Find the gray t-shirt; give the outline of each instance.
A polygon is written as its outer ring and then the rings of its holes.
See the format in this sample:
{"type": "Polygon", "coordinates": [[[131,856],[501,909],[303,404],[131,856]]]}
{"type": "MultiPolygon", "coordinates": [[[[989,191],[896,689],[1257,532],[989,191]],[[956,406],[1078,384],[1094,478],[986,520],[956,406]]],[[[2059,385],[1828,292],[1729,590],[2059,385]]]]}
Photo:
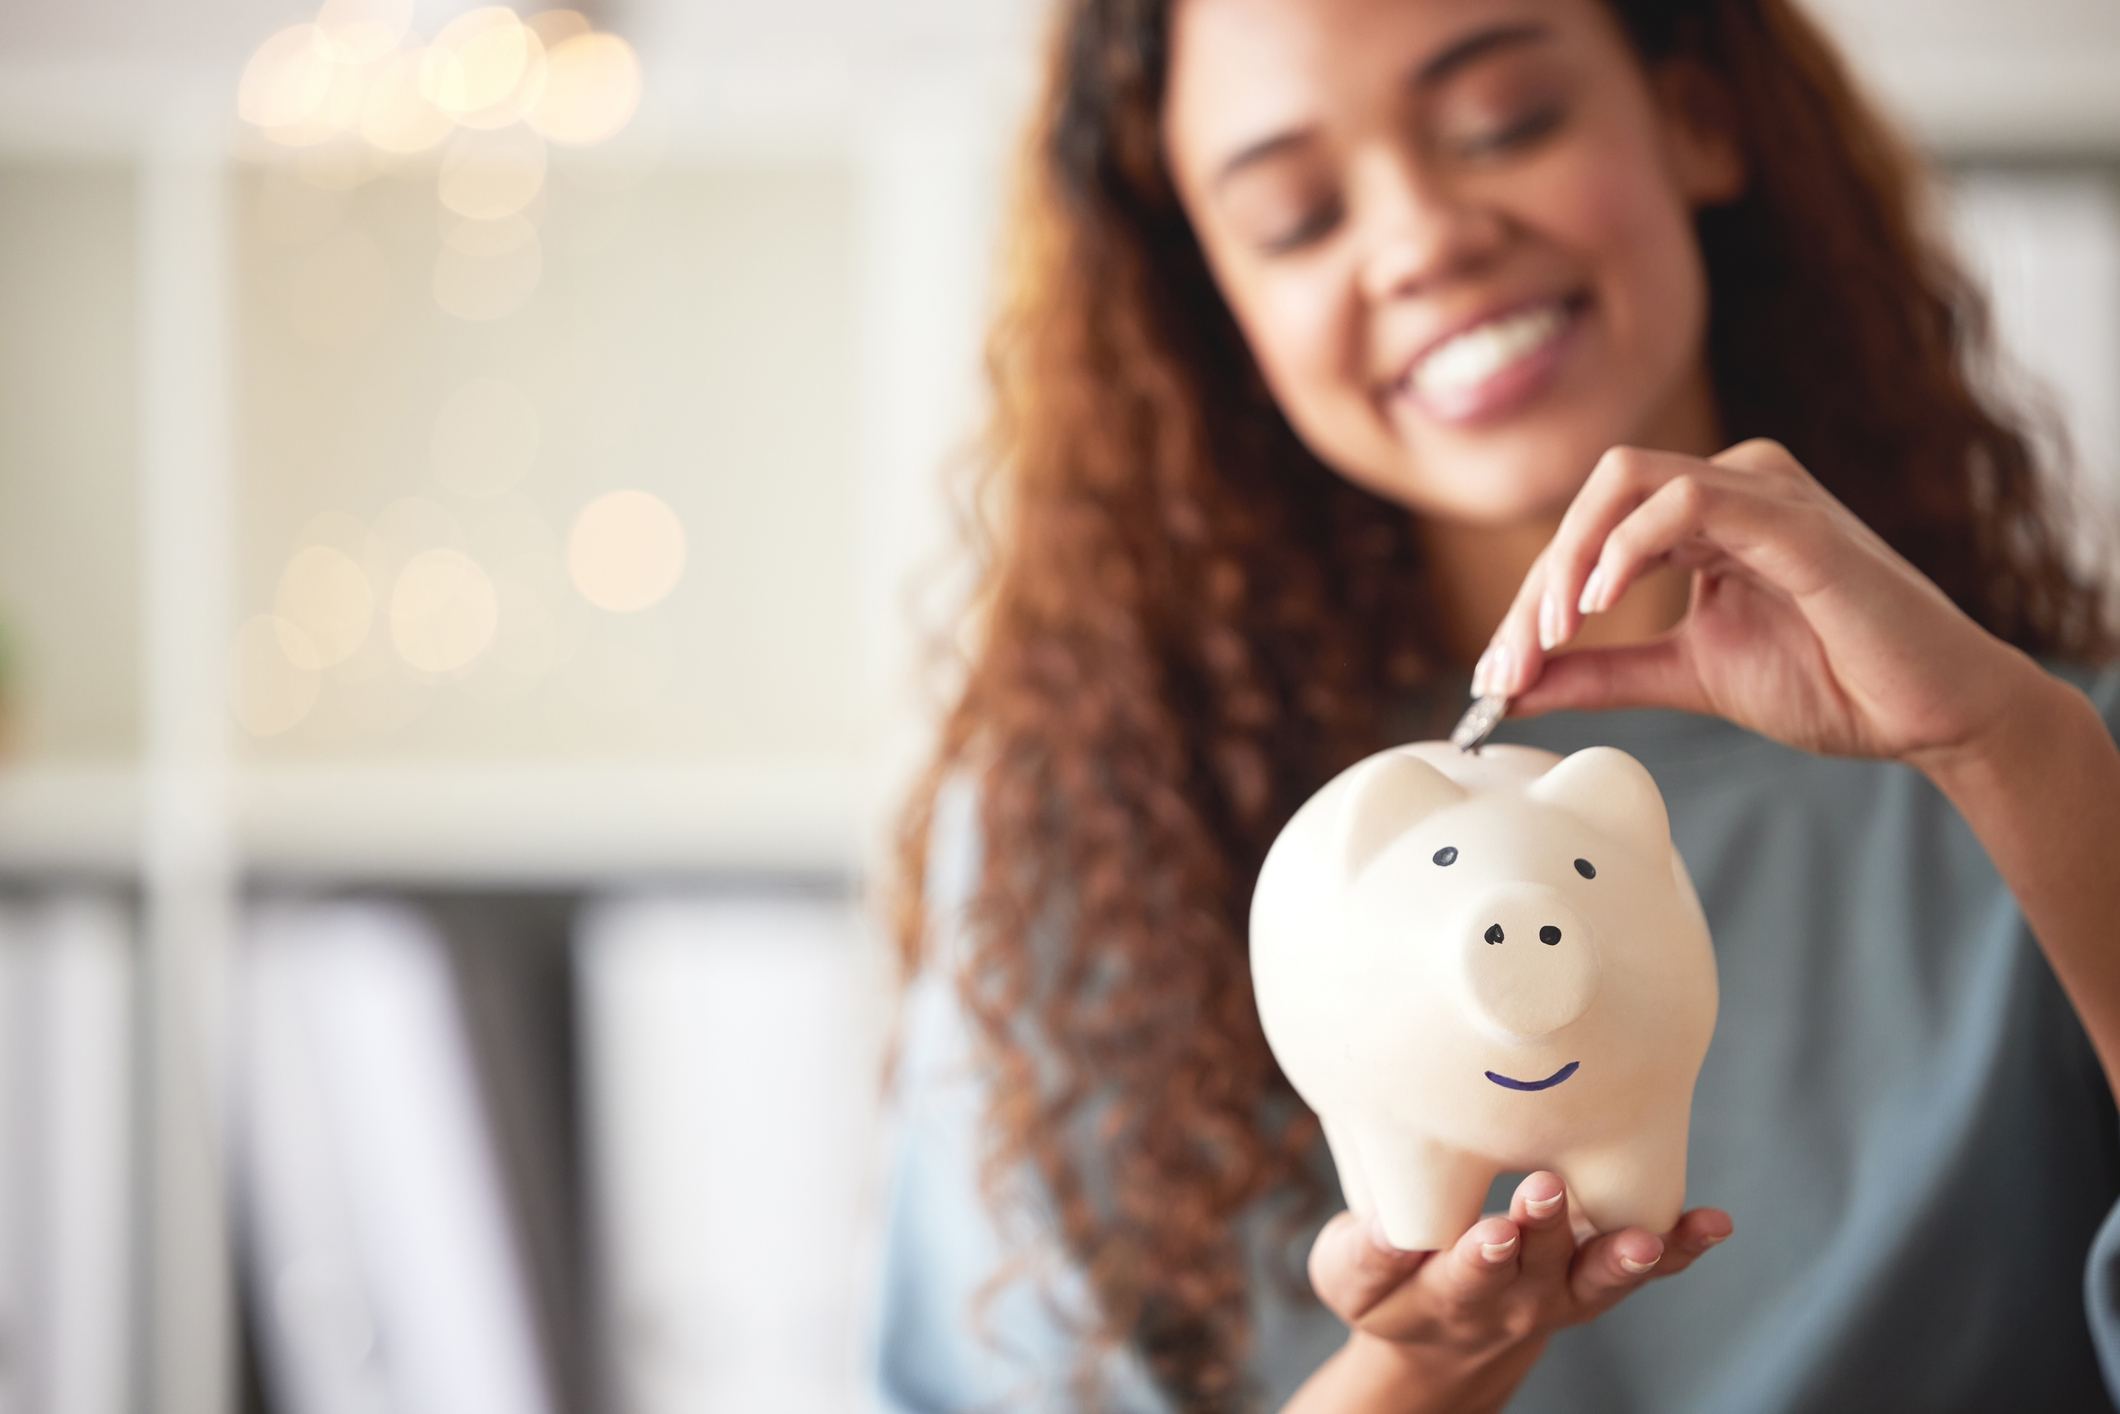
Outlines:
{"type": "MultiPolygon", "coordinates": [[[[1808,756],[1716,720],[1656,710],[1510,720],[1495,737],[1564,753],[1599,743],[1632,753],[1654,774],[1715,936],[1722,1008],[1693,1103],[1687,1203],[1728,1209],[1737,1234],[1682,1276],[1650,1284],[1597,1322],[1558,1334],[1513,1402],[1511,1411],[1704,1411],[1785,1414],[1854,1410],[2108,1410],[2120,1381],[2120,1143],[2112,1097],[2084,1032],[1996,871],[1962,817],[1920,775],[1899,765],[1808,756]]],[[[874,1365],[878,1403],[891,1412],[1068,1407],[1083,1286],[1033,1219],[999,1226],[977,1195],[982,1093],[945,969],[916,983],[909,1007],[874,1365]]],[[[1265,1407],[1276,1407],[1343,1342],[1344,1327],[1305,1293],[1271,1278],[1262,1222],[1245,1224],[1254,1257],[1255,1377],[1265,1407]]],[[[975,877],[977,848],[969,791],[946,798],[937,827],[933,897],[961,902],[975,877]]],[[[1115,1409],[1146,1412],[1170,1408],[1123,1350],[1102,1365],[1115,1409]]],[[[2089,689],[2110,726],[2120,721],[2120,674],[2065,674],[2089,689]]]]}

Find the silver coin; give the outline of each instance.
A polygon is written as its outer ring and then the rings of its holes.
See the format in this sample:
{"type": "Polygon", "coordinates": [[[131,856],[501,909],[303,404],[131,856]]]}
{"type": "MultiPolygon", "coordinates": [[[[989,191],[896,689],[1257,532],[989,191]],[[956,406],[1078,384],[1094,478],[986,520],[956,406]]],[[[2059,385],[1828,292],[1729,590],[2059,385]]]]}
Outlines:
{"type": "Polygon", "coordinates": [[[1488,694],[1475,699],[1448,736],[1451,744],[1468,753],[1477,752],[1506,714],[1508,697],[1498,694],[1488,694]]]}

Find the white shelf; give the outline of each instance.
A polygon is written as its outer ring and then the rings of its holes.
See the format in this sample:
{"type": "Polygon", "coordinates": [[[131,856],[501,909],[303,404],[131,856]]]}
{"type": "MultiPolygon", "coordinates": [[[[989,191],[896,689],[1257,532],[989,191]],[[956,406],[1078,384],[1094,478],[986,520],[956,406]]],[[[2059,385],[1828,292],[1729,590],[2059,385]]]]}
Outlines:
{"type": "Polygon", "coordinates": [[[138,772],[121,766],[36,766],[11,768],[0,773],[0,868],[18,874],[47,872],[130,873],[136,871],[140,847],[142,791],[138,772]]]}
{"type": "MultiPolygon", "coordinates": [[[[240,870],[253,877],[433,884],[578,885],[667,876],[790,874],[845,879],[857,871],[869,838],[876,791],[858,768],[806,763],[740,765],[650,761],[637,763],[361,764],[252,767],[234,775],[235,844],[240,870]]],[[[27,764],[0,771],[0,871],[133,874],[138,868],[144,800],[140,775],[126,766],[27,764]]]]}

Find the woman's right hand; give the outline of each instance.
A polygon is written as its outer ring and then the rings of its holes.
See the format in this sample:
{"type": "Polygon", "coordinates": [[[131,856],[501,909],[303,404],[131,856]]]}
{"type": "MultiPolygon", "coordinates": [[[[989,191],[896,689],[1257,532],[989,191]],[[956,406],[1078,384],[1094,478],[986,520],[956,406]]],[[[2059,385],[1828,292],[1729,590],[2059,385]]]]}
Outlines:
{"type": "Polygon", "coordinates": [[[1353,1414],[1357,1411],[1480,1411],[1500,1409],[1537,1359],[1552,1331],[1594,1319],[1650,1279],[1675,1275],[1733,1232],[1731,1217],[1717,1209],[1692,1209],[1663,1237],[1635,1227],[1577,1244],[1562,1181],[1541,1170],[1519,1184],[1507,1216],[1483,1217],[1448,1251],[1404,1253],[1387,1245],[1378,1226],[1343,1212],[1326,1224],[1312,1248],[1308,1270],[1320,1300],[1351,1327],[1348,1345],[1302,1387],[1283,1414],[1353,1414]]]}

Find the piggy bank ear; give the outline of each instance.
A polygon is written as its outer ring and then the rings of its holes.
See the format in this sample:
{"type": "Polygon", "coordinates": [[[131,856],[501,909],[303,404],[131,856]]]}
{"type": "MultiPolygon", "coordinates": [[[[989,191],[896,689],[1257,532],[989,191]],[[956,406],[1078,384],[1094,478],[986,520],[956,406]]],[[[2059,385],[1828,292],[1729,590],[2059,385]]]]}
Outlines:
{"type": "Polygon", "coordinates": [[[1667,811],[1660,792],[1646,769],[1632,757],[1616,749],[1602,746],[1583,749],[1566,757],[1527,788],[1527,795],[1570,812],[1647,860],[1661,862],[1669,859],[1671,848],[1667,811]]]}
{"type": "Polygon", "coordinates": [[[1416,755],[1388,751],[1359,764],[1339,816],[1336,852],[1343,880],[1352,881],[1383,847],[1427,815],[1468,798],[1468,792],[1416,755]]]}

